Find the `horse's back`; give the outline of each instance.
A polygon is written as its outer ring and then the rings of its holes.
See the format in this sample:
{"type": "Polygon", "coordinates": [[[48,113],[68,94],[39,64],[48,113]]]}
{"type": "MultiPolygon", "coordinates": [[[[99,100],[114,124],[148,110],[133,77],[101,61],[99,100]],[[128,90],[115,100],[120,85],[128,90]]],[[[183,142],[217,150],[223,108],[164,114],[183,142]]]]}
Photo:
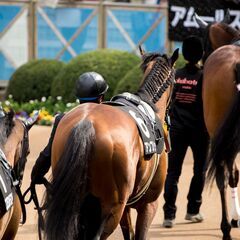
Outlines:
{"type": "Polygon", "coordinates": [[[236,64],[240,59],[240,47],[235,46],[231,45],[227,45],[220,48],[214,51],[208,58],[204,66],[203,84],[202,95],[203,99],[204,117],[207,129],[211,137],[213,136],[216,130],[216,129],[223,120],[228,110],[233,102],[236,91],[235,76],[236,78],[236,64]]]}

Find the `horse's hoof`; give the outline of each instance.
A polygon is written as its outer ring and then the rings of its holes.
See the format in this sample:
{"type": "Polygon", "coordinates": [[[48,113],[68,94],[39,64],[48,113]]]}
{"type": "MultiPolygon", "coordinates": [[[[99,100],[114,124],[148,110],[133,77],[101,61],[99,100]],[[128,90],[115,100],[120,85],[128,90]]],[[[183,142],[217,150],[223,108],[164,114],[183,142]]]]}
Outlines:
{"type": "Polygon", "coordinates": [[[240,228],[240,220],[236,220],[232,219],[231,222],[231,226],[234,228],[240,228]]]}

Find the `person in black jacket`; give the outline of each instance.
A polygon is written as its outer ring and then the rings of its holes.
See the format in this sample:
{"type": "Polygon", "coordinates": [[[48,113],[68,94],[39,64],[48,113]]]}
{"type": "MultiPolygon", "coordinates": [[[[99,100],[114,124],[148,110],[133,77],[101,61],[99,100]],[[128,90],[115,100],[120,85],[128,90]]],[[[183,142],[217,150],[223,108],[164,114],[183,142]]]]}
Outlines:
{"type": "Polygon", "coordinates": [[[171,151],[168,157],[168,168],[164,191],[164,197],[165,203],[163,207],[164,215],[163,227],[170,228],[174,226],[177,208],[176,205],[176,200],[178,192],[178,182],[181,174],[183,162],[187,151],[187,148],[190,147],[193,153],[194,166],[193,167],[193,176],[191,181],[187,198],[188,199],[187,210],[185,219],[194,222],[199,222],[203,221],[203,215],[199,212],[202,201],[202,192],[204,187],[206,167],[207,153],[209,138],[205,125],[203,115],[202,97],[201,93],[202,87],[202,69],[198,64],[203,55],[203,46],[201,40],[195,36],[189,36],[183,41],[182,50],[183,56],[187,62],[183,68],[176,70],[175,81],[176,81],[173,92],[172,100],[169,113],[171,125],[170,128],[171,151]]]}
{"type": "MultiPolygon", "coordinates": [[[[76,92],[75,94],[81,104],[89,102],[97,103],[101,103],[104,98],[104,94],[108,91],[108,86],[106,82],[103,77],[99,74],[95,72],[86,72],[79,77],[76,82],[76,92]]],[[[51,164],[51,150],[54,137],[57,127],[64,114],[56,115],[49,141],[46,147],[40,152],[39,156],[36,161],[31,173],[31,184],[42,184],[44,176],[50,168],[51,164]]]]}

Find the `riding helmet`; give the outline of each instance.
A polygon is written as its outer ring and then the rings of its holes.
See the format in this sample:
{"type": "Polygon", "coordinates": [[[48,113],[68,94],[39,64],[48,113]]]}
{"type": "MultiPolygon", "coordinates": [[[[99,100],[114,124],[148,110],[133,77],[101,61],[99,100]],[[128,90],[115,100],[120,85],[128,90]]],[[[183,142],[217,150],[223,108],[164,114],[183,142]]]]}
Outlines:
{"type": "Polygon", "coordinates": [[[193,63],[197,63],[202,58],[203,54],[203,45],[201,40],[199,37],[191,35],[191,36],[188,37],[184,39],[182,47],[182,53],[185,59],[190,62],[193,63]]]}
{"type": "Polygon", "coordinates": [[[101,75],[95,72],[87,72],[79,76],[76,82],[76,97],[80,99],[98,98],[100,96],[104,94],[105,94],[108,89],[108,85],[104,79],[101,75]]]}

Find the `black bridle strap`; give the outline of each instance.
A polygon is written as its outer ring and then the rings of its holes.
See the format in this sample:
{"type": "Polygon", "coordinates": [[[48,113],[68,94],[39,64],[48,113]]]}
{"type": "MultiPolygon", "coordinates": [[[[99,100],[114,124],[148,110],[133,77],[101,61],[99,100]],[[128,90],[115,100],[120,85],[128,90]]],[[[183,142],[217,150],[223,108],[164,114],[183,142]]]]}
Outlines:
{"type": "Polygon", "coordinates": [[[26,209],[23,196],[20,188],[19,184],[15,186],[16,194],[18,195],[22,211],[22,217],[21,224],[25,224],[26,220],[26,209]]]}

